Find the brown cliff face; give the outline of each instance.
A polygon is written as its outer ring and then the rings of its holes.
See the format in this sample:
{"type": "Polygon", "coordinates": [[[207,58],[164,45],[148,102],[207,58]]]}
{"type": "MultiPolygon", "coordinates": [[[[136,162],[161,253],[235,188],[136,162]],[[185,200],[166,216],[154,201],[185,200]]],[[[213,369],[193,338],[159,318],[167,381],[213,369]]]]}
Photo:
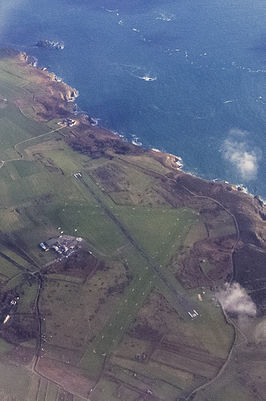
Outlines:
{"type": "Polygon", "coordinates": [[[62,118],[69,117],[75,109],[75,104],[72,102],[78,97],[78,91],[58,79],[55,74],[49,72],[44,68],[36,68],[34,60],[25,53],[19,53],[10,49],[6,50],[2,50],[0,54],[0,59],[8,59],[11,68],[19,71],[19,75],[25,80],[28,81],[28,90],[24,92],[22,97],[19,93],[11,99],[20,109],[20,110],[26,114],[31,110],[34,118],[38,120],[50,120],[56,118],[62,118]]]}

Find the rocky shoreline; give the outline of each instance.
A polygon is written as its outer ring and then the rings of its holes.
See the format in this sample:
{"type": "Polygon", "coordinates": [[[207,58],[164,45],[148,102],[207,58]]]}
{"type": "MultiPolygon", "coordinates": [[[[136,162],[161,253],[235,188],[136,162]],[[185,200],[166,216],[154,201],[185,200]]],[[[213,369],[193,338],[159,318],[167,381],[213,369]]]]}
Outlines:
{"type": "MultiPolygon", "coordinates": [[[[75,101],[78,96],[78,91],[63,81],[58,79],[55,74],[37,66],[27,54],[10,50],[2,50],[0,56],[15,60],[18,65],[26,71],[32,81],[39,84],[42,89],[41,94],[34,98],[36,114],[35,118],[39,120],[48,120],[66,118],[74,119],[77,123],[69,129],[68,135],[64,134],[64,140],[75,150],[94,158],[103,157],[112,157],[112,153],[119,154],[129,154],[138,157],[145,155],[156,160],[169,170],[169,178],[173,180],[181,180],[187,188],[198,196],[204,196],[209,197],[221,203],[239,218],[241,222],[245,221],[244,227],[240,229],[246,240],[252,238],[251,242],[258,246],[266,249],[265,206],[263,202],[259,197],[245,193],[238,187],[229,183],[209,181],[182,171],[182,159],[178,156],[163,152],[156,149],[149,149],[135,145],[106,129],[95,125],[92,119],[86,113],[76,113],[77,108],[75,101]]],[[[17,101],[23,109],[23,101],[19,98],[17,101]]]]}
{"type": "MultiPolygon", "coordinates": [[[[129,142],[124,137],[115,134],[111,131],[106,129],[103,127],[99,127],[94,118],[90,117],[86,112],[77,113],[77,106],[75,102],[79,95],[79,91],[63,81],[63,80],[57,77],[53,72],[49,72],[46,67],[38,67],[36,60],[24,52],[17,52],[9,49],[5,51],[9,54],[7,55],[16,57],[21,61],[22,65],[29,66],[38,75],[43,78],[46,85],[48,84],[47,89],[53,86],[63,103],[60,102],[63,107],[65,112],[64,116],[77,120],[84,125],[88,125],[98,131],[103,132],[115,141],[119,138],[120,141],[129,145],[129,142]],[[69,103],[73,103],[70,106],[69,103]]],[[[156,159],[160,161],[163,165],[179,170],[183,168],[183,162],[181,157],[153,148],[150,149],[138,146],[133,143],[136,153],[148,152],[156,159]]],[[[263,207],[266,204],[260,196],[248,193],[242,185],[231,184],[225,181],[212,180],[215,182],[226,187],[230,186],[231,189],[247,194],[252,198],[256,198],[260,202],[263,207]]],[[[192,173],[186,172],[183,173],[202,179],[204,178],[198,177],[192,173]]],[[[132,152],[133,147],[129,146],[129,147],[132,152]]],[[[50,116],[44,116],[45,119],[50,116]]]]}

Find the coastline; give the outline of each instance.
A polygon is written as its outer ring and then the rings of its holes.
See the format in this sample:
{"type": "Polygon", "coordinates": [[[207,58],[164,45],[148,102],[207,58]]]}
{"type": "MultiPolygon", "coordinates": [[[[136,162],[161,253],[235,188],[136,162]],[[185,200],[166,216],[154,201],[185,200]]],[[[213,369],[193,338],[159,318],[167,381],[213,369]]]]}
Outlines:
{"type": "MultiPolygon", "coordinates": [[[[98,124],[98,120],[90,116],[87,112],[80,110],[76,102],[75,102],[79,95],[79,91],[65,82],[54,73],[50,71],[44,66],[40,67],[37,59],[26,53],[11,49],[1,49],[0,57],[13,58],[17,59],[22,67],[29,67],[29,74],[33,77],[35,72],[37,80],[42,82],[46,88],[53,96],[53,102],[59,102],[60,107],[62,108],[61,113],[58,113],[59,107],[57,108],[55,118],[65,117],[75,119],[79,125],[90,127],[96,134],[103,133],[107,137],[114,141],[120,141],[128,146],[131,152],[139,155],[145,153],[157,160],[163,165],[176,171],[179,173],[190,176],[209,183],[215,183],[229,189],[248,196],[251,199],[255,199],[259,201],[264,208],[266,205],[266,201],[259,195],[252,194],[241,184],[232,184],[227,181],[221,180],[210,180],[189,171],[183,171],[183,160],[181,156],[162,151],[158,149],[150,147],[149,148],[139,144],[134,143],[134,140],[130,141],[118,132],[114,132],[98,124]]],[[[45,121],[53,116],[45,114],[42,116],[45,121]]]]}
{"type": "MultiPolygon", "coordinates": [[[[50,71],[44,66],[42,67],[38,66],[38,60],[30,55],[26,54],[25,52],[13,51],[11,48],[7,51],[16,53],[20,60],[24,62],[41,73],[49,80],[61,86],[58,90],[63,92],[62,99],[67,101],[68,103],[72,103],[73,108],[70,112],[70,117],[73,116],[76,118],[81,117],[82,121],[86,119],[92,127],[97,127],[108,132],[112,135],[118,136],[123,142],[130,143],[130,141],[118,132],[114,132],[99,124],[99,120],[89,115],[86,111],[80,110],[78,104],[75,102],[79,95],[79,91],[75,88],[72,87],[61,79],[56,76],[56,74],[50,71]]],[[[164,159],[164,163],[185,173],[203,180],[217,182],[228,185],[234,190],[242,192],[248,195],[252,198],[258,198],[266,207],[266,201],[260,195],[249,192],[243,184],[237,184],[228,183],[228,181],[216,179],[211,180],[203,177],[192,172],[183,170],[183,160],[180,155],[176,155],[153,148],[151,144],[150,147],[146,147],[141,143],[135,143],[134,138],[131,142],[134,146],[144,149],[149,152],[151,152],[161,160],[164,159]]]]}

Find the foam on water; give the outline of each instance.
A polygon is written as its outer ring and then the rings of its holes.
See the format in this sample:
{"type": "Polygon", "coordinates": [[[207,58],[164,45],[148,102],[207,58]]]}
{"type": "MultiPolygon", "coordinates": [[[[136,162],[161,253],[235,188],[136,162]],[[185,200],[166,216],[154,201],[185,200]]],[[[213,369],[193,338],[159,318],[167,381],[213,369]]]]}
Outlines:
{"type": "Polygon", "coordinates": [[[152,77],[148,75],[144,75],[146,76],[138,76],[138,78],[143,80],[147,82],[149,82],[156,81],[157,79],[157,77],[152,77]]]}

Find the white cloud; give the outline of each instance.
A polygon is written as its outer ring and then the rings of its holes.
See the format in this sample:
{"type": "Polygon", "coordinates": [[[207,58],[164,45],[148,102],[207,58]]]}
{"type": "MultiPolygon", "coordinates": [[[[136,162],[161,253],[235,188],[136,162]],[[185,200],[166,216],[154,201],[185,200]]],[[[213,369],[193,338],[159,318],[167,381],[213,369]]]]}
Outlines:
{"type": "Polygon", "coordinates": [[[245,316],[243,315],[252,316],[256,316],[256,305],[243,287],[241,287],[239,283],[235,282],[231,284],[226,283],[224,288],[219,291],[216,295],[216,297],[226,312],[236,313],[238,315],[245,316]]]}
{"type": "Polygon", "coordinates": [[[230,162],[237,170],[243,180],[248,181],[256,179],[258,171],[258,165],[261,155],[259,151],[253,147],[253,149],[248,143],[248,137],[249,135],[247,131],[242,131],[238,129],[231,129],[228,136],[225,140],[222,147],[222,151],[224,159],[230,162]]]}

